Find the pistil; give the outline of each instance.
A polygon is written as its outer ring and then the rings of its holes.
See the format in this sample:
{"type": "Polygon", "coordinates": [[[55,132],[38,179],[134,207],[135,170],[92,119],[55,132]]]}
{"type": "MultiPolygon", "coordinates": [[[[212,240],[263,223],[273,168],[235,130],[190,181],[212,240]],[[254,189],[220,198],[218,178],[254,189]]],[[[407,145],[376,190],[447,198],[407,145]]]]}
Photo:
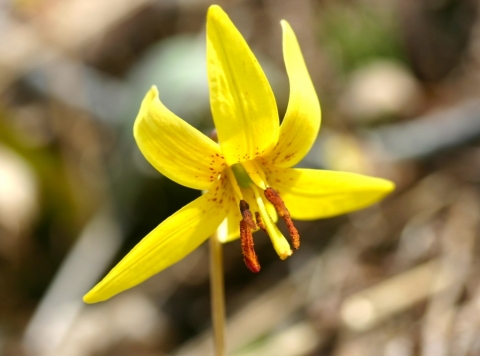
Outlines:
{"type": "Polygon", "coordinates": [[[292,251],[288,242],[279,230],[275,223],[273,222],[266,209],[262,198],[256,186],[252,186],[261,219],[266,231],[272,242],[274,248],[277,253],[282,260],[287,258],[292,255],[292,251]]]}

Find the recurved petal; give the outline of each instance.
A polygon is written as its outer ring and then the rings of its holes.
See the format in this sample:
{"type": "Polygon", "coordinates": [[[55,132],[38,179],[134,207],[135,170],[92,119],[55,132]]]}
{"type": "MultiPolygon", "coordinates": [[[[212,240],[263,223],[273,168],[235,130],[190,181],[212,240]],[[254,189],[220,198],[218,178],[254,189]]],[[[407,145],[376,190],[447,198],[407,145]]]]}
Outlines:
{"type": "Polygon", "coordinates": [[[178,117],[166,108],[159,100],[157,87],[153,86],[146,95],[143,101],[134,125],[134,136],[141,151],[147,160],[159,171],[164,175],[177,183],[194,189],[205,190],[210,188],[226,165],[219,145],[189,124],[178,117]]]}
{"type": "Polygon", "coordinates": [[[267,167],[267,180],[278,193],[284,201],[293,218],[301,220],[309,220],[334,216],[346,213],[366,207],[377,202],[394,190],[395,186],[391,181],[352,173],[305,169],[296,169],[267,167]]]}
{"type": "Polygon", "coordinates": [[[226,160],[229,165],[253,159],[259,155],[267,153],[274,147],[278,140],[279,122],[277,109],[273,92],[261,67],[242,36],[225,13],[219,6],[214,5],[209,8],[207,19],[207,66],[210,95],[211,108],[221,147],[226,160]]]}
{"type": "Polygon", "coordinates": [[[228,212],[228,205],[224,204],[224,199],[229,200],[230,192],[224,185],[223,179],[217,181],[210,191],[186,206],[164,221],[143,239],[108,273],[106,277],[84,296],[83,300],[87,303],[94,303],[106,300],[119,293],[135,286],[180,260],[190,253],[209,237],[213,234],[228,212]]]}
{"type": "Polygon", "coordinates": [[[280,132],[278,142],[274,150],[265,157],[266,160],[278,166],[285,167],[290,167],[298,163],[308,152],[312,146],[318,134],[321,120],[321,113],[319,101],[307,69],[298,43],[295,35],[289,24],[284,19],[281,23],[283,31],[283,54],[290,85],[290,92],[289,101],[286,114],[280,128],[280,132]]]}

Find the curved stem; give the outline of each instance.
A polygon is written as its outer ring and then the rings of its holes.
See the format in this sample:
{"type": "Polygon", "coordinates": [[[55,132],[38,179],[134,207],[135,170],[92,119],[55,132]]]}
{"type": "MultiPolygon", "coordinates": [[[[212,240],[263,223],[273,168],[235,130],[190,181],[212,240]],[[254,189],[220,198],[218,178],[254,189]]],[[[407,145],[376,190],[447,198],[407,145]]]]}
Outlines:
{"type": "Polygon", "coordinates": [[[210,239],[210,279],[211,301],[211,309],[213,330],[214,346],[216,356],[225,356],[225,325],[226,327],[225,308],[224,281],[223,270],[223,264],[222,247],[216,232],[210,239]]]}

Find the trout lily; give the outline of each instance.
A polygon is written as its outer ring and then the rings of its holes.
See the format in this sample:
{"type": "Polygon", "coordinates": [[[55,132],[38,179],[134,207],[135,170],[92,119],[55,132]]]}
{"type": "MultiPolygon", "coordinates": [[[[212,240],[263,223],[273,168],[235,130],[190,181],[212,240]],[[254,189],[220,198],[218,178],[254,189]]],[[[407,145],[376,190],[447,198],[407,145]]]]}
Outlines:
{"type": "Polygon", "coordinates": [[[221,242],[227,242],[240,237],[243,258],[250,271],[259,272],[260,266],[254,248],[252,233],[260,228],[268,235],[275,250],[281,259],[287,258],[300,244],[300,237],[291,219],[307,220],[335,216],[365,207],[378,201],[394,189],[394,185],[390,181],[344,172],[290,168],[299,162],[311,148],[318,134],[321,116],[319,102],[294,33],[287,21],[281,21],[283,33],[283,54],[290,85],[289,102],[285,116],[280,126],[275,98],[263,70],[242,36],[220,7],[215,5],[209,8],[207,19],[207,68],[211,108],[218,138],[218,143],[200,132],[167,109],[159,100],[157,88],[152,87],[144,99],[134,125],[134,136],[143,155],[161,174],[186,187],[205,191],[203,195],[184,207],[161,223],[128,253],[83,299],[88,303],[103,301],[142,282],[185,257],[216,232],[221,242]],[[284,220],[291,239],[290,244],[276,226],[278,217],[284,220]]]}

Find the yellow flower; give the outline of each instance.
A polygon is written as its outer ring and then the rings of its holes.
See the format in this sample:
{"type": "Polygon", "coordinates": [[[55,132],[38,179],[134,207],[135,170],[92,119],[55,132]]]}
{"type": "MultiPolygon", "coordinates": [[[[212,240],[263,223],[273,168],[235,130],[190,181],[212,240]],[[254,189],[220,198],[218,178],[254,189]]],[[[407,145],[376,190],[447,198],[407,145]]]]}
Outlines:
{"type": "Polygon", "coordinates": [[[103,301],[138,284],[182,259],[215,233],[218,227],[222,224],[218,237],[223,243],[241,237],[243,257],[248,268],[256,273],[260,268],[253,246],[252,231],[260,228],[268,234],[278,255],[283,259],[293,254],[290,245],[275,224],[278,216],[285,220],[294,248],[299,248],[300,238],[291,219],[309,220],[337,215],[365,207],[378,201],[394,189],[393,183],[382,179],[342,172],[289,168],[299,162],[310,149],[317,136],[320,125],[320,106],[294,33],[286,21],[281,22],[283,33],[283,53],[290,84],[290,96],[286,114],[280,126],[273,92],[257,60],[241,35],[219,6],[210,6],[207,18],[207,66],[211,108],[218,136],[218,144],[172,113],[160,102],[156,88],[152,87],[144,99],[134,125],[134,135],[140,149],[148,161],[162,174],[180,184],[207,192],[168,218],[150,233],[100,282],[83,298],[86,303],[103,301]]]}

